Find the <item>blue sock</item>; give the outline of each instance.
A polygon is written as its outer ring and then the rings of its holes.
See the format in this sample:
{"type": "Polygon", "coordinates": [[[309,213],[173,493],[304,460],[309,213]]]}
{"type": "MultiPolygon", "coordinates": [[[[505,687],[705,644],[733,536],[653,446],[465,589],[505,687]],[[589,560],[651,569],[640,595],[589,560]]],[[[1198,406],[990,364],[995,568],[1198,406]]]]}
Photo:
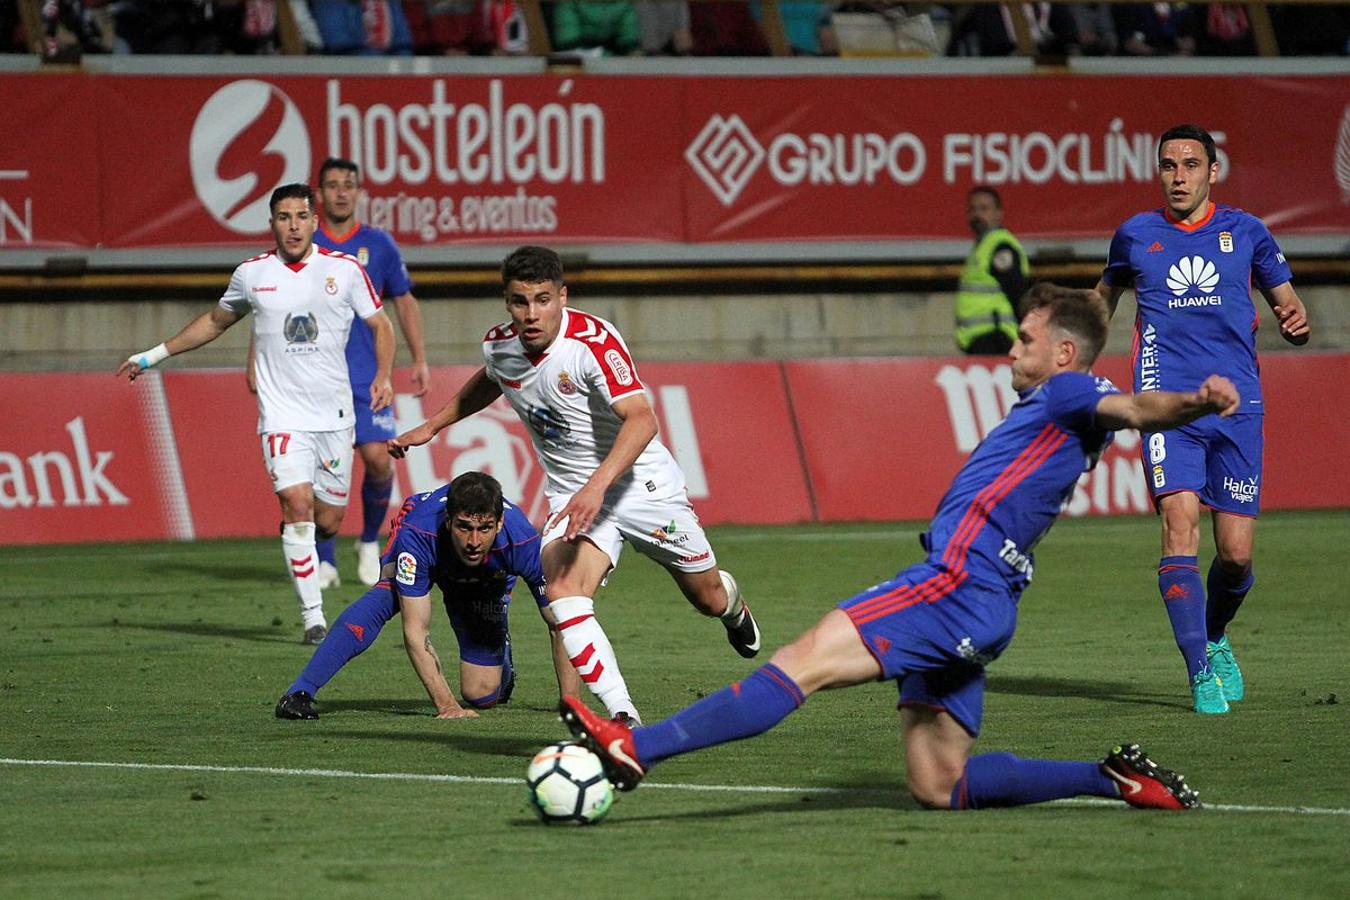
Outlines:
{"type": "Polygon", "coordinates": [[[309,662],[286,693],[305,691],[314,696],[349,661],[372,645],[382,628],[397,613],[397,604],[387,583],[372,588],[346,608],[333,624],[323,642],[319,644],[309,662]]]}
{"type": "Polygon", "coordinates": [[[754,736],[770,729],[805,702],[805,696],[795,682],[774,664],[768,663],[756,670],[743,680],[732,684],[709,695],[665,720],[650,727],[641,727],[634,730],[634,740],[639,759],[646,766],[666,758],[710,746],[754,736]]]}
{"type": "Polygon", "coordinates": [[[316,551],[320,562],[326,562],[332,565],[336,568],[337,563],[336,558],[336,539],[331,537],[316,542],[316,551]]]}
{"type": "Polygon", "coordinates": [[[1197,558],[1193,556],[1170,556],[1161,558],[1158,571],[1159,589],[1172,625],[1176,643],[1184,658],[1189,677],[1193,680],[1196,674],[1209,669],[1206,652],[1205,594],[1198,570],[1197,558]]]}
{"type": "Polygon", "coordinates": [[[393,486],[393,478],[377,481],[367,474],[363,480],[361,492],[363,515],[363,523],[360,541],[369,543],[377,541],[383,528],[390,504],[393,486]]]}
{"type": "Polygon", "coordinates": [[[1206,582],[1207,592],[1207,604],[1206,608],[1208,641],[1219,642],[1254,583],[1254,572],[1250,563],[1243,571],[1242,577],[1236,581],[1231,580],[1227,569],[1221,565],[1216,557],[1209,569],[1206,582]]]}
{"type": "Polygon", "coordinates": [[[989,753],[970,758],[952,793],[951,808],[955,810],[1024,805],[1083,795],[1119,798],[1119,791],[1114,782],[1102,772],[1097,762],[1061,761],[1020,758],[1008,753],[989,753]]]}

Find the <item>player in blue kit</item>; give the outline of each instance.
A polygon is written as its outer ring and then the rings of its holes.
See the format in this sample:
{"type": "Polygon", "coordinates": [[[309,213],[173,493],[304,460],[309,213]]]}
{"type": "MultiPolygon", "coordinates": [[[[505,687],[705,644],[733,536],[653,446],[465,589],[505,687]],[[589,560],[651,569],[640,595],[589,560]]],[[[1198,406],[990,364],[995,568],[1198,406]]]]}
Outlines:
{"type": "Polygon", "coordinates": [[[1028,804],[1083,794],[1122,799],[1133,806],[1175,809],[1198,807],[1198,796],[1179,775],[1156,765],[1134,743],[1117,746],[1101,763],[1026,759],[1002,752],[970,756],[981,725],[985,666],[1003,652],[1013,636],[1019,598],[1034,574],[1033,549],[1052,525],[1083,471],[1092,467],[1118,428],[1170,428],[1212,413],[1232,414],[1240,397],[1227,379],[1211,377],[1193,393],[1120,394],[1109,382],[1087,373],[1106,339],[1107,315],[1096,293],[1039,284],[1023,300],[1018,337],[1011,351],[1012,383],[1020,399],[967,460],[941,502],[922,543],[928,558],[845,601],[748,677],[710,695],[658,724],[634,729],[596,715],[574,698],[564,698],[560,711],[569,728],[603,758],[610,777],[620,789],[632,789],[652,765],[668,757],[762,733],[780,722],[816,691],[887,679],[898,681],[909,790],[920,804],[932,808],[967,809],[1028,804]]]}
{"type": "MultiPolygon", "coordinates": [[[[468,472],[437,490],[408,498],[395,522],[382,559],[382,580],[341,614],[305,668],[277,703],[276,717],[288,719],[316,719],[313,697],[348,661],[368,649],[392,616],[401,613],[406,651],[440,718],[463,718],[509,699],[514,683],[508,624],[509,595],[517,579],[525,581],[541,610],[547,605],[539,554],[540,536],[519,508],[503,500],[499,482],[482,472],[468,472]],[[460,650],[460,693],[469,708],[461,707],[448,686],[429,634],[431,612],[430,589],[439,586],[460,650]]],[[[555,640],[555,664],[561,692],[578,692],[579,679],[555,640]]]]}
{"type": "Polygon", "coordinates": [[[1098,290],[1113,315],[1122,292],[1133,285],[1137,302],[1134,344],[1134,391],[1193,390],[1212,372],[1233,381],[1244,401],[1236,416],[1199,421],[1168,434],[1144,433],[1140,444],[1147,481],[1162,523],[1162,555],[1158,570],[1159,589],[1188,672],[1195,711],[1220,715],[1244,695],[1244,682],[1225,631],[1254,582],[1252,559],[1255,518],[1259,513],[1263,443],[1263,409],[1255,337],[1260,318],[1249,293],[1253,283],[1273,309],[1283,338],[1296,346],[1307,342],[1310,332],[1305,309],[1290,282],[1291,272],[1277,244],[1260,220],[1244,211],[1212,202],[1209,194],[1219,172],[1214,139],[1197,125],[1179,125],[1162,134],[1158,150],[1159,175],[1166,206],[1130,218],[1116,231],[1098,290]],[[1216,552],[1203,585],[1198,568],[1200,504],[1210,507],[1216,552]]]}
{"type": "MultiPolygon", "coordinates": [[[[429,387],[429,370],[425,355],[421,314],[404,261],[392,237],[385,231],[357,222],[356,208],[360,190],[359,166],[350,160],[329,157],[319,169],[319,196],[322,206],[322,221],[313,241],[320,246],[356,257],[365,269],[378,294],[387,305],[391,301],[412,358],[410,375],[415,397],[425,396],[429,387]]],[[[394,480],[394,467],[385,442],[397,434],[393,405],[377,413],[369,412],[369,382],[375,368],[373,341],[369,328],[352,327],[345,349],[356,410],[356,447],[363,463],[364,475],[360,490],[362,501],[362,530],[356,544],[358,578],[369,586],[380,578],[380,547],[378,541],[389,510],[394,480]]],[[[335,537],[317,543],[320,585],[324,589],[339,586],[335,537]]],[[[248,371],[252,388],[252,352],[250,347],[248,371]]]]}

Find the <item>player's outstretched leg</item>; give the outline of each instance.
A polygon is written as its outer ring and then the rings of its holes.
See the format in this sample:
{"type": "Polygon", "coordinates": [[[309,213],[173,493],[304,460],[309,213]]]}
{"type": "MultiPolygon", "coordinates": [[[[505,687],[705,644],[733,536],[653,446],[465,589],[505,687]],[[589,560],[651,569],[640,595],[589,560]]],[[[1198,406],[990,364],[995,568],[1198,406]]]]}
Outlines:
{"type": "Polygon", "coordinates": [[[1158,765],[1147,756],[1137,744],[1130,743],[1116,746],[1101,763],[1102,772],[1117,782],[1122,800],[1134,807],[1174,810],[1194,809],[1202,807],[1198,792],[1188,786],[1182,775],[1158,765]]]}
{"type": "Polygon", "coordinates": [[[318,715],[312,708],[312,701],[322,687],[328,683],[345,664],[371,646],[384,626],[396,613],[396,602],[387,583],[378,585],[347,607],[334,623],[332,631],[314,653],[309,662],[278,703],[276,713],[278,718],[299,719],[317,719],[318,715]],[[283,714],[283,706],[306,713],[302,715],[283,714]],[[306,699],[288,704],[288,699],[298,696],[306,699]]]}
{"type": "Polygon", "coordinates": [[[720,617],[727,631],[729,642],[739,655],[745,658],[752,658],[759,653],[761,646],[761,635],[756,620],[742,596],[735,578],[726,570],[719,570],[719,575],[727,594],[728,602],[726,610],[720,617]]]}

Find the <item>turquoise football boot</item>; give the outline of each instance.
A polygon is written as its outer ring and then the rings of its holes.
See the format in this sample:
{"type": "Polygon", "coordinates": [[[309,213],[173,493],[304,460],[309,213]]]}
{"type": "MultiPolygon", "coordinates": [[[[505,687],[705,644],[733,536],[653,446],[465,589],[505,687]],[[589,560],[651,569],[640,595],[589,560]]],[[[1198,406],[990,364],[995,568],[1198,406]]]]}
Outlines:
{"type": "Polygon", "coordinates": [[[1218,642],[1207,642],[1207,656],[1210,666],[1221,682],[1224,697],[1230,703],[1241,701],[1245,695],[1245,686],[1242,674],[1233,654],[1228,638],[1225,634],[1218,642]]]}
{"type": "Polygon", "coordinates": [[[1195,712],[1205,714],[1226,714],[1229,710],[1229,706],[1224,694],[1223,686],[1218,677],[1212,669],[1207,669],[1196,674],[1191,683],[1195,712]]]}

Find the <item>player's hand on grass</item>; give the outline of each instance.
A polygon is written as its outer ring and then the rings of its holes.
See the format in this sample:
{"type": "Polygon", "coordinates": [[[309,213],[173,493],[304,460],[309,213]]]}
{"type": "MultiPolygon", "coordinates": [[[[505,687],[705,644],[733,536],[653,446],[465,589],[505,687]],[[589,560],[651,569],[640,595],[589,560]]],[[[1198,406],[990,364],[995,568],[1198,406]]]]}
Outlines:
{"type": "Polygon", "coordinates": [[[1310,338],[1311,330],[1307,319],[1306,312],[1301,306],[1288,305],[1273,306],[1273,311],[1278,321],[1281,336],[1289,343],[1298,346],[1306,344],[1310,338]]]}
{"type": "Polygon", "coordinates": [[[412,365],[409,376],[413,386],[413,396],[419,398],[427,394],[430,384],[430,373],[428,364],[424,361],[412,365]]]}
{"type": "Polygon", "coordinates": [[[372,412],[377,412],[387,407],[392,403],[394,394],[390,378],[377,378],[370,384],[370,391],[371,395],[370,408],[372,412]]]}
{"type": "Polygon", "coordinates": [[[449,719],[472,718],[480,717],[476,710],[468,708],[456,707],[457,708],[439,711],[436,717],[439,719],[449,719]]]}
{"type": "Polygon", "coordinates": [[[1228,379],[1218,375],[1210,375],[1198,390],[1197,395],[1201,403],[1207,406],[1222,417],[1230,416],[1238,410],[1240,403],[1240,396],[1235,386],[1228,379]]]}

